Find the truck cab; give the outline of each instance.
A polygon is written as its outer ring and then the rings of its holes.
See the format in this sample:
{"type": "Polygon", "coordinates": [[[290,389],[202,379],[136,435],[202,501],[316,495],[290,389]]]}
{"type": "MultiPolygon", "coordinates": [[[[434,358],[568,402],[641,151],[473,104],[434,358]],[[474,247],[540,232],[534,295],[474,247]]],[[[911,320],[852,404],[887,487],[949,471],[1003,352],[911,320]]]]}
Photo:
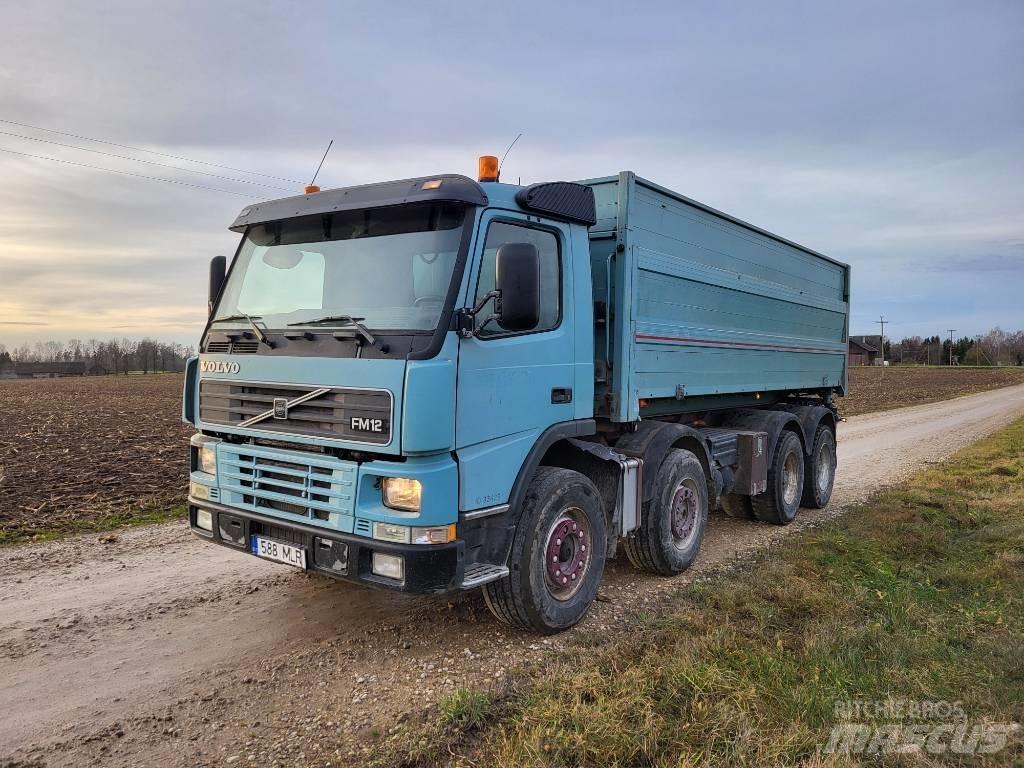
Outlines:
{"type": "Polygon", "coordinates": [[[593,339],[587,222],[525,209],[516,200],[521,187],[454,176],[438,176],[313,194],[244,209],[231,228],[244,236],[221,288],[214,274],[212,310],[198,359],[190,365],[185,415],[201,431],[192,441],[191,505],[194,530],[229,545],[251,550],[253,535],[291,543],[305,551],[305,567],[385,587],[426,592],[450,591],[496,571],[493,542],[466,541],[470,527],[483,531],[506,504],[520,467],[540,434],[558,423],[561,432],[574,434],[593,417],[593,339]],[[508,329],[495,301],[498,259],[511,257],[508,245],[520,245],[521,271],[535,276],[535,315],[508,329]]]}
{"type": "MultiPolygon", "coordinates": [[[[591,230],[597,220],[594,191],[587,184],[556,182],[523,186],[500,183],[493,158],[481,158],[481,180],[444,175],[321,191],[246,207],[230,227],[242,237],[229,269],[221,256],[211,262],[209,320],[186,376],[182,416],[198,430],[191,441],[189,515],[192,532],[214,543],[332,577],[393,590],[439,593],[484,587],[488,604],[500,619],[539,632],[560,631],[579,621],[594,598],[606,557],[615,555],[620,538],[642,536],[642,507],[661,491],[641,478],[645,461],[660,469],[667,455],[693,439],[688,485],[677,481],[669,491],[684,553],[666,566],[636,552],[630,559],[675,573],[695,558],[709,507],[725,492],[738,491],[736,457],[752,452],[744,435],[769,435],[769,431],[719,427],[728,446],[716,454],[715,441],[691,425],[676,424],[667,445],[630,447],[649,430],[599,417],[608,396],[594,392],[605,371],[595,364],[595,344],[606,338],[610,285],[592,275],[591,230]]],[[[758,491],[756,468],[745,492],[758,491]]]]}

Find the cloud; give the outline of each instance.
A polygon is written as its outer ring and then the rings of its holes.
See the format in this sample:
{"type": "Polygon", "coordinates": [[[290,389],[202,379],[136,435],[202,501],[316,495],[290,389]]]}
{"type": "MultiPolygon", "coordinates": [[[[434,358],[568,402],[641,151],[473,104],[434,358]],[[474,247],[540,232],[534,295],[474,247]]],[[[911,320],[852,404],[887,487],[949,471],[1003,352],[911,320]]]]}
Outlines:
{"type": "Polygon", "coordinates": [[[943,257],[934,264],[920,266],[932,269],[938,268],[946,272],[980,273],[995,272],[1017,273],[1024,279],[1024,254],[992,253],[943,257]]]}
{"type": "MultiPolygon", "coordinates": [[[[0,55],[0,117],[295,180],[310,176],[328,139],[337,140],[320,177],[325,187],[453,171],[473,175],[476,155],[501,151],[520,130],[524,134],[505,164],[505,180],[595,177],[627,169],[853,264],[854,324],[865,326],[882,311],[907,328],[943,325],[953,313],[970,332],[1022,325],[1008,275],[1020,272],[1006,243],[1024,243],[1024,136],[1024,79],[1010,75],[1024,70],[1024,7],[1013,3],[987,5],[985,13],[955,2],[741,5],[656,3],[636,8],[598,1],[579,8],[528,1],[511,6],[403,3],[386,9],[364,4],[310,3],[299,13],[284,6],[192,0],[172,5],[104,1],[92,3],[23,4],[5,14],[6,36],[0,55]]],[[[233,253],[238,238],[226,229],[247,198],[0,153],[0,342],[131,332],[193,343],[204,321],[207,262],[212,255],[233,253]]],[[[0,147],[269,198],[282,191],[0,135],[0,147]]],[[[286,182],[1,124],[3,130],[286,188],[286,182]]]]}

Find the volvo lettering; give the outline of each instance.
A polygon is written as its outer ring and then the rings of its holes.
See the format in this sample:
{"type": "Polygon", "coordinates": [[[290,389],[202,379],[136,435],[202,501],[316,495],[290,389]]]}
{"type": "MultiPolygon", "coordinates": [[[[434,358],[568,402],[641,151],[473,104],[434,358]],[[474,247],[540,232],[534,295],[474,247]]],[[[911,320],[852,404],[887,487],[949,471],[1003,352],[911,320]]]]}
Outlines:
{"type": "Polygon", "coordinates": [[[240,370],[240,364],[236,362],[206,359],[200,361],[200,368],[203,373],[218,373],[237,374],[240,370]]]}

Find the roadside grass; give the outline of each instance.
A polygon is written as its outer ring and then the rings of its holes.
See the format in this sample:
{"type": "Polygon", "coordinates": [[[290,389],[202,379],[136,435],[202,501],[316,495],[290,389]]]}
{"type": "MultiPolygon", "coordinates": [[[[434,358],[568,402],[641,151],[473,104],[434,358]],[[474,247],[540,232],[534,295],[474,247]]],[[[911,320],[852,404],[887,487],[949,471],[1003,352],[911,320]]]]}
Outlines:
{"type": "Polygon", "coordinates": [[[8,530],[0,529],[0,548],[22,544],[46,542],[81,534],[104,532],[115,533],[118,529],[166,522],[184,518],[187,513],[187,506],[183,504],[168,508],[160,507],[153,507],[141,509],[131,509],[97,518],[71,518],[64,520],[51,521],[47,525],[36,528],[21,526],[8,530]]]}
{"type": "MultiPolygon", "coordinates": [[[[818,529],[797,536],[749,565],[679,589],[677,612],[644,621],[624,638],[575,655],[499,696],[480,693],[483,710],[465,703],[446,705],[449,712],[473,711],[472,717],[448,715],[430,729],[404,733],[386,743],[389,764],[505,766],[762,766],[931,765],[936,764],[1021,765],[1024,761],[1021,731],[1011,733],[1006,748],[985,757],[917,752],[875,755],[830,754],[824,749],[849,702],[959,702],[968,723],[1024,723],[1024,424],[1023,420],[818,529]]],[[[876,727],[892,721],[871,708],[852,719],[876,727]]]]}
{"type": "Polygon", "coordinates": [[[439,703],[441,713],[445,722],[465,728],[476,728],[482,726],[485,722],[490,710],[490,696],[484,691],[463,688],[459,688],[442,699],[439,703]]]}

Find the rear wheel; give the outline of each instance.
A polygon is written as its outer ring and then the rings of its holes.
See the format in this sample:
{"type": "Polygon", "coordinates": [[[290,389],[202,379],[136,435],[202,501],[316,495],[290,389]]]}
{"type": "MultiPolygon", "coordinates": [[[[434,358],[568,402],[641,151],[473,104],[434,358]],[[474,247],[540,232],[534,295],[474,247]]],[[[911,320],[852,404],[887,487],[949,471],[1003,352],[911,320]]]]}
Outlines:
{"type": "Polygon", "coordinates": [[[675,575],[687,569],[698,555],[707,521],[709,503],[706,479],[699,459],[690,451],[675,448],[669,452],[662,463],[655,480],[655,494],[650,503],[644,503],[640,528],[624,544],[625,553],[633,565],[663,575],[675,575]]]}
{"type": "Polygon", "coordinates": [[[828,425],[823,424],[818,427],[810,456],[805,465],[805,476],[802,500],[803,506],[819,509],[824,508],[830,500],[833,489],[837,462],[835,437],[828,425]]]}
{"type": "Polygon", "coordinates": [[[606,518],[598,490],[586,476],[571,470],[549,467],[539,467],[527,491],[520,520],[513,541],[508,576],[483,587],[484,598],[491,612],[499,619],[514,626],[549,635],[570,628],[581,620],[595,598],[604,568],[606,548],[606,518]]]}
{"type": "Polygon", "coordinates": [[[782,432],[776,444],[774,455],[767,474],[767,489],[764,493],[751,497],[751,504],[754,515],[758,520],[780,525],[786,525],[793,521],[799,509],[804,483],[804,463],[802,446],[799,437],[793,432],[787,430],[782,432]]]}

